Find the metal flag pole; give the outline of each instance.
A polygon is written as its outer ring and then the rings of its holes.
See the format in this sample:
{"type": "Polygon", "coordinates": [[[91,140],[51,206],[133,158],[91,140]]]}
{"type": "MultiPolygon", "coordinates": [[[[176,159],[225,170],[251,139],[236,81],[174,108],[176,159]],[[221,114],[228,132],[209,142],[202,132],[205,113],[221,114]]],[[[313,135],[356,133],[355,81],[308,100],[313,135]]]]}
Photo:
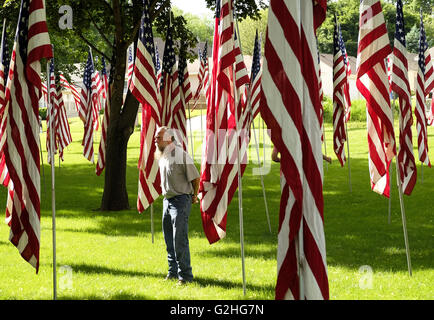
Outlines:
{"type": "MultiPolygon", "coordinates": [[[[253,116],[253,111],[251,107],[251,92],[252,91],[248,90],[248,95],[249,95],[247,99],[248,103],[248,108],[249,108],[252,119],[252,124],[254,137],[257,156],[258,160],[259,168],[259,172],[263,194],[264,202],[266,211],[266,215],[269,229],[269,232],[272,233],[270,220],[268,208],[266,197],[264,182],[260,157],[258,140],[257,140],[254,121],[253,116]]],[[[265,140],[262,142],[265,143],[265,140]]]]}
{"type": "Polygon", "coordinates": [[[50,81],[50,61],[47,62],[47,83],[48,107],[47,111],[50,115],[49,119],[50,123],[50,149],[49,151],[51,154],[50,160],[51,164],[51,169],[52,191],[52,230],[53,252],[53,296],[54,300],[57,300],[57,288],[56,265],[56,236],[55,215],[56,211],[55,206],[55,175],[54,152],[53,125],[53,118],[51,112],[52,107],[49,95],[50,81]]]}
{"type": "Polygon", "coordinates": [[[409,275],[412,276],[412,272],[411,261],[409,244],[407,231],[406,220],[405,210],[403,197],[402,190],[402,185],[399,172],[398,165],[396,165],[396,172],[398,185],[398,189],[400,202],[401,213],[402,219],[403,228],[406,251],[407,262],[409,275]]]}
{"type": "Polygon", "coordinates": [[[154,243],[154,225],[153,214],[154,212],[153,207],[153,203],[151,203],[150,207],[151,223],[151,231],[152,239],[152,243],[154,243]]]}
{"type": "MultiPolygon", "coordinates": [[[[391,204],[392,192],[392,188],[390,187],[389,201],[388,212],[388,224],[391,224],[391,204]]],[[[389,185],[392,186],[392,179],[391,168],[393,164],[393,158],[392,158],[389,169],[389,185]]],[[[392,113],[392,121],[394,121],[394,111],[396,100],[396,98],[393,99],[392,113]]]]}
{"type": "Polygon", "coordinates": [[[254,134],[255,144],[258,161],[260,173],[261,183],[263,194],[264,202],[266,211],[266,215],[269,228],[269,232],[272,233],[268,207],[266,197],[264,181],[261,164],[259,151],[259,147],[256,135],[254,121],[252,121],[253,132],[254,134]]]}
{"type": "MultiPolygon", "coordinates": [[[[402,188],[402,184],[400,176],[400,172],[398,167],[398,163],[396,160],[396,170],[397,184],[399,196],[401,213],[402,219],[404,238],[405,245],[406,249],[406,254],[408,269],[409,275],[412,276],[412,272],[411,261],[409,245],[407,230],[406,221],[405,209],[404,204],[402,188]]],[[[394,107],[395,105],[395,98],[394,100],[394,107]]]]}
{"type": "MultiPolygon", "coordinates": [[[[237,148],[237,152],[238,182],[238,191],[239,213],[240,237],[240,241],[242,264],[243,292],[244,295],[246,295],[246,285],[245,266],[244,245],[243,210],[242,188],[241,165],[241,157],[239,141],[240,134],[238,114],[237,108],[238,100],[235,80],[236,76],[235,68],[233,68],[233,81],[234,103],[235,109],[236,133],[235,135],[237,148]]],[[[234,18],[236,26],[238,32],[238,23],[236,14],[235,12],[234,18]]],[[[240,46],[240,51],[242,52],[241,44],[240,46]]],[[[235,0],[233,4],[235,8],[235,0]]],[[[239,31],[238,36],[239,38],[239,31]]]]}
{"type": "Polygon", "coordinates": [[[187,103],[188,108],[188,112],[190,127],[190,135],[191,151],[191,155],[194,160],[194,142],[192,130],[192,122],[190,109],[190,105],[191,104],[187,103]]]}
{"type": "MultiPolygon", "coordinates": [[[[325,127],[323,122],[323,127],[322,129],[323,133],[323,137],[324,151],[326,158],[327,156],[327,151],[326,142],[325,127]]],[[[328,163],[327,161],[325,162],[326,166],[326,170],[328,171],[328,163]]]]}
{"type": "Polygon", "coordinates": [[[421,162],[421,183],[423,183],[423,162],[421,162]]]}
{"type": "Polygon", "coordinates": [[[345,126],[347,142],[347,150],[348,158],[347,156],[348,164],[349,182],[349,187],[351,193],[352,191],[351,174],[350,157],[349,139],[349,135],[347,127],[347,121],[345,121],[345,126]]]}

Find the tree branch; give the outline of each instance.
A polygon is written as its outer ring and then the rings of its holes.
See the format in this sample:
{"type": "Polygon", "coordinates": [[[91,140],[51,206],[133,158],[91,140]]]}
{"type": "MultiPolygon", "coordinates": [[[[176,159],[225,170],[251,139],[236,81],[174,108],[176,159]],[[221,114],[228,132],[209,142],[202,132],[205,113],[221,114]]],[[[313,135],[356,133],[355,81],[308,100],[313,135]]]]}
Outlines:
{"type": "MultiPolygon", "coordinates": [[[[157,11],[150,15],[150,20],[153,21],[160,13],[162,11],[169,6],[170,6],[170,0],[165,0],[164,3],[165,5],[162,4],[157,11]]],[[[151,13],[155,7],[157,0],[154,0],[154,1],[150,9],[151,13]]]]}
{"type": "Polygon", "coordinates": [[[87,13],[92,23],[95,27],[105,42],[112,48],[114,48],[113,44],[112,44],[106,36],[98,26],[96,22],[93,17],[89,11],[90,10],[86,10],[87,13]]]}
{"type": "Polygon", "coordinates": [[[111,57],[109,57],[104,53],[97,48],[97,47],[84,37],[81,31],[77,31],[78,36],[89,46],[95,51],[99,53],[101,55],[108,61],[112,62],[112,61],[111,57]]]}

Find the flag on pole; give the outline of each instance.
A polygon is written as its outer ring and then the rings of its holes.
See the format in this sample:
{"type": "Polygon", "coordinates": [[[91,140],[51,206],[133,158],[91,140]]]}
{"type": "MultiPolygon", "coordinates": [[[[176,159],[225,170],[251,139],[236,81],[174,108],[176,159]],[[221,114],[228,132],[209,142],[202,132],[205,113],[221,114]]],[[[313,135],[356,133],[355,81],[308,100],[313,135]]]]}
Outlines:
{"type": "Polygon", "coordinates": [[[102,73],[102,77],[104,92],[106,92],[104,110],[104,116],[102,125],[101,130],[101,137],[99,147],[98,159],[96,167],[96,175],[100,176],[105,167],[106,152],[107,134],[108,125],[109,125],[111,95],[110,88],[108,82],[107,72],[104,58],[102,58],[102,66],[103,64],[102,73]]]}
{"type": "MultiPolygon", "coordinates": [[[[199,47],[198,50],[198,58],[199,62],[198,81],[198,86],[194,95],[194,99],[196,100],[199,98],[203,83],[202,84],[204,73],[204,69],[205,61],[202,60],[201,51],[199,47]]],[[[206,50],[207,43],[206,42],[204,50],[206,50]]]]}
{"type": "Polygon", "coordinates": [[[389,168],[391,161],[396,154],[395,136],[393,125],[393,116],[390,102],[388,77],[386,68],[386,58],[391,52],[387,31],[380,0],[362,0],[360,4],[360,16],[359,37],[357,62],[357,76],[356,85],[360,92],[365,98],[367,102],[367,124],[369,155],[369,166],[371,185],[372,190],[389,198],[390,187],[389,168]]]}
{"type": "Polygon", "coordinates": [[[186,52],[186,48],[184,48],[185,53],[184,51],[182,54],[180,50],[180,53],[178,65],[179,80],[179,84],[182,89],[183,94],[184,96],[185,104],[186,104],[191,100],[192,96],[191,87],[187,65],[186,52]]]}
{"type": "Polygon", "coordinates": [[[54,108],[55,106],[56,122],[55,120],[56,128],[56,132],[55,139],[57,147],[59,151],[59,156],[62,161],[64,160],[63,155],[63,151],[72,141],[71,133],[65,106],[64,105],[62,89],[61,85],[57,85],[57,93],[54,108]]]}
{"type": "Polygon", "coordinates": [[[318,58],[317,62],[318,66],[318,78],[319,86],[320,106],[320,118],[321,136],[321,140],[323,144],[324,142],[325,147],[326,147],[324,139],[324,111],[323,102],[324,94],[322,85],[321,66],[320,51],[319,53],[318,41],[316,37],[317,48],[318,48],[317,52],[318,58]]]}
{"type": "Polygon", "coordinates": [[[2,37],[1,39],[0,64],[0,116],[2,115],[4,110],[5,104],[5,94],[7,81],[8,77],[10,60],[9,48],[6,36],[6,19],[4,22],[2,37]]]}
{"type": "Polygon", "coordinates": [[[252,113],[252,118],[251,120],[252,122],[259,112],[260,93],[261,77],[262,74],[260,58],[261,60],[261,44],[260,40],[258,36],[258,31],[256,31],[253,56],[250,81],[251,82],[250,87],[250,97],[252,113]]]}
{"type": "Polygon", "coordinates": [[[7,119],[6,138],[5,144],[1,149],[5,152],[6,163],[11,179],[9,186],[7,211],[8,223],[11,229],[9,239],[18,249],[22,257],[34,267],[38,273],[39,267],[40,235],[40,183],[39,128],[38,103],[42,93],[40,76],[41,70],[40,60],[44,58],[50,59],[53,55],[47,28],[45,10],[45,4],[43,0],[22,0],[10,67],[10,75],[6,90],[6,107],[4,115],[7,119]]]}
{"type": "Polygon", "coordinates": [[[94,112],[96,92],[93,90],[95,87],[92,82],[95,79],[94,74],[94,67],[90,50],[88,54],[88,59],[86,64],[84,73],[83,78],[83,83],[84,87],[81,88],[81,94],[80,98],[81,104],[81,109],[85,111],[86,119],[84,126],[84,134],[82,143],[83,147],[83,156],[88,160],[93,163],[94,161],[93,136],[94,129],[95,127],[94,122],[95,110],[94,112]]]}
{"type": "Polygon", "coordinates": [[[161,65],[161,61],[159,57],[159,55],[158,46],[155,46],[155,68],[157,83],[157,90],[159,94],[159,92],[161,80],[162,70],[161,65]]]}
{"type": "Polygon", "coordinates": [[[67,90],[71,91],[71,92],[73,96],[77,112],[80,118],[84,123],[85,121],[85,115],[84,111],[81,107],[80,100],[80,95],[79,91],[75,85],[74,84],[70,84],[62,72],[59,73],[60,85],[67,90]]]}
{"type": "Polygon", "coordinates": [[[156,71],[156,60],[151,22],[149,16],[149,0],[144,0],[144,6],[137,46],[136,56],[133,75],[130,85],[130,89],[133,94],[141,104],[142,110],[142,119],[139,162],[138,165],[139,173],[137,209],[141,214],[161,193],[160,176],[158,167],[158,163],[154,158],[154,153],[156,149],[154,142],[154,137],[156,128],[160,123],[161,106],[156,71]]]}
{"type": "MultiPolygon", "coordinates": [[[[5,133],[7,124],[5,114],[5,94],[9,73],[10,56],[9,52],[9,48],[6,36],[6,19],[4,22],[2,37],[1,39],[0,58],[0,145],[4,145],[4,140],[6,137],[5,133]]],[[[0,149],[0,183],[7,187],[10,181],[10,177],[6,166],[6,162],[4,153],[0,149]]]]}
{"type": "Polygon", "coordinates": [[[48,91],[48,98],[50,103],[49,106],[52,106],[47,109],[46,117],[47,131],[46,139],[47,161],[49,163],[51,163],[51,154],[53,151],[53,155],[57,153],[56,135],[57,119],[56,109],[55,107],[57,95],[57,91],[56,87],[54,69],[54,58],[52,58],[50,64],[49,74],[50,82],[50,87],[48,91]],[[53,141],[54,145],[51,149],[51,141],[53,141]],[[53,140],[50,138],[53,133],[53,140]]]}
{"type": "Polygon", "coordinates": [[[335,18],[334,41],[333,74],[333,130],[334,128],[333,137],[333,141],[334,151],[342,167],[343,167],[346,161],[345,150],[345,143],[347,139],[345,127],[345,88],[348,83],[346,66],[344,60],[343,49],[341,46],[343,42],[336,16],[335,18]]]}
{"type": "Polygon", "coordinates": [[[322,175],[323,171],[321,141],[320,110],[317,52],[315,31],[325,18],[326,8],[326,1],[288,0],[284,1],[270,0],[262,76],[260,110],[261,114],[271,132],[271,140],[281,155],[281,187],[282,193],[280,205],[278,241],[276,299],[329,299],[329,293],[323,220],[323,210],[322,175]],[[304,296],[300,297],[300,276],[303,281],[304,296]],[[302,240],[304,251],[299,253],[298,244],[302,240]],[[299,237],[301,225],[303,229],[302,239],[299,237]]]}
{"type": "Polygon", "coordinates": [[[178,65],[178,75],[180,91],[181,105],[177,112],[173,116],[173,128],[176,129],[175,134],[176,139],[180,142],[184,150],[187,152],[187,147],[188,143],[187,139],[186,112],[186,106],[188,102],[192,97],[190,86],[189,75],[187,67],[186,52],[185,44],[183,42],[180,49],[178,65]]]}
{"type": "Polygon", "coordinates": [[[339,40],[339,46],[341,50],[344,63],[346,71],[346,82],[343,86],[343,90],[345,99],[345,122],[348,122],[350,118],[351,110],[351,102],[350,93],[349,78],[352,72],[350,62],[347,53],[341,30],[341,26],[338,22],[338,31],[339,37],[338,42],[339,40]]]}
{"type": "Polygon", "coordinates": [[[129,85],[131,81],[134,67],[134,56],[133,52],[134,48],[134,42],[128,47],[127,56],[127,68],[126,72],[127,86],[127,90],[129,87],[129,85]]]}
{"type": "Polygon", "coordinates": [[[419,43],[418,70],[416,82],[416,103],[415,110],[417,134],[418,134],[418,152],[420,161],[430,167],[431,167],[428,152],[428,143],[427,124],[433,122],[434,113],[429,114],[428,123],[427,120],[425,106],[426,100],[425,87],[426,89],[425,75],[427,70],[426,67],[426,57],[427,45],[425,31],[423,24],[423,19],[422,12],[420,12],[420,32],[419,43]]]}
{"type": "Polygon", "coordinates": [[[411,103],[411,93],[408,75],[408,64],[405,34],[403,8],[402,0],[398,0],[396,6],[397,10],[396,17],[396,27],[394,41],[394,47],[392,55],[392,75],[391,82],[392,90],[399,96],[399,144],[400,142],[397,158],[397,163],[399,170],[399,175],[402,186],[402,190],[404,194],[410,195],[415,185],[417,177],[417,171],[413,152],[412,131],[411,129],[413,122],[411,103]]]}
{"type": "Polygon", "coordinates": [[[161,125],[164,126],[172,127],[173,117],[178,111],[182,105],[180,97],[180,91],[178,75],[178,69],[175,57],[174,45],[172,36],[173,28],[170,21],[167,30],[165,46],[163,57],[162,72],[161,82],[160,86],[162,115],[161,120],[161,125]]]}
{"type": "Polygon", "coordinates": [[[213,51],[213,68],[209,86],[207,113],[207,130],[205,140],[204,154],[202,159],[200,185],[199,190],[201,201],[202,224],[209,243],[213,243],[226,236],[227,211],[228,206],[238,186],[237,151],[237,143],[240,143],[241,176],[246,168],[246,151],[248,144],[248,136],[242,133],[247,130],[240,125],[238,128],[235,119],[236,112],[241,120],[240,102],[236,107],[235,101],[246,103],[241,96],[245,91],[245,86],[250,82],[234,33],[233,0],[216,0],[216,9],[213,51]],[[241,132],[236,131],[239,127],[241,132]]]}

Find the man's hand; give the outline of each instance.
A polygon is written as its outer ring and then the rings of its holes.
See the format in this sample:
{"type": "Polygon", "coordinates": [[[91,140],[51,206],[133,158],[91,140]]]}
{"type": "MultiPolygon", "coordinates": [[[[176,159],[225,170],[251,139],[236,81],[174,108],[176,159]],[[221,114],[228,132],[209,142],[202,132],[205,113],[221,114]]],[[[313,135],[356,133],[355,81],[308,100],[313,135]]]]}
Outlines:
{"type": "Polygon", "coordinates": [[[197,195],[192,195],[192,204],[194,204],[199,203],[199,199],[198,199],[197,195]]]}

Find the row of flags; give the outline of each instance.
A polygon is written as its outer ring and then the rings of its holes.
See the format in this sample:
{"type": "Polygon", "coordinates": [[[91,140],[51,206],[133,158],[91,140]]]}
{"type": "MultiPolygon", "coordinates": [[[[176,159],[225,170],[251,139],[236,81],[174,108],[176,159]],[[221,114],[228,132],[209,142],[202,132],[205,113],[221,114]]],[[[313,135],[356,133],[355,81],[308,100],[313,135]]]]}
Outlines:
{"type": "MultiPolygon", "coordinates": [[[[271,131],[271,140],[281,154],[281,193],[278,240],[276,299],[329,299],[324,229],[323,194],[322,131],[323,121],[321,76],[316,31],[326,17],[326,0],[271,0],[266,33],[263,66],[260,65],[260,39],[256,33],[251,76],[247,73],[235,28],[234,0],[216,0],[215,28],[212,51],[213,69],[209,70],[206,44],[200,57],[199,86],[192,94],[185,56],[175,57],[172,26],[169,22],[161,66],[158,50],[154,45],[148,0],[144,0],[143,12],[137,45],[129,48],[127,55],[127,87],[140,103],[142,110],[137,208],[140,213],[147,209],[161,193],[158,165],[154,158],[155,146],[153,139],[157,126],[170,126],[182,135],[177,139],[187,152],[185,108],[188,102],[197,100],[203,89],[207,103],[207,128],[200,180],[201,216],[205,235],[211,244],[225,237],[228,207],[238,186],[238,174],[244,174],[251,124],[259,112],[271,131]],[[240,148],[241,172],[237,169],[237,144],[240,148]]],[[[60,155],[71,140],[60,88],[71,89],[79,116],[84,125],[83,156],[93,163],[93,132],[99,128],[99,110],[104,107],[104,118],[101,124],[102,134],[96,173],[100,174],[104,168],[105,150],[110,111],[110,93],[105,62],[101,74],[95,69],[92,55],[89,51],[81,89],[70,83],[60,74],[59,85],[55,83],[53,52],[47,31],[44,0],[22,0],[19,20],[10,64],[4,35],[2,41],[0,76],[0,182],[8,187],[6,218],[11,228],[10,240],[18,249],[23,258],[38,270],[40,233],[40,179],[38,101],[44,95],[40,59],[51,59],[50,86],[45,92],[53,107],[48,116],[52,121],[47,135],[55,135],[56,147],[60,155]],[[27,33],[35,24],[37,32],[27,33]]],[[[410,194],[415,182],[416,167],[412,150],[411,133],[412,115],[403,27],[402,0],[397,1],[397,27],[389,85],[386,60],[391,52],[380,0],[360,1],[360,20],[356,86],[367,101],[367,117],[370,174],[372,189],[380,194],[389,195],[389,168],[392,158],[397,154],[390,97],[390,87],[400,98],[400,144],[398,163],[406,194],[410,194]]],[[[350,118],[349,77],[351,70],[339,24],[335,21],[333,93],[334,149],[342,166],[346,162],[343,147],[346,137],[344,125],[350,118]]],[[[421,32],[417,97],[419,106],[424,105],[425,97],[434,87],[433,69],[422,27],[421,32]]],[[[427,163],[426,114],[416,110],[420,160],[427,163]]]]}

